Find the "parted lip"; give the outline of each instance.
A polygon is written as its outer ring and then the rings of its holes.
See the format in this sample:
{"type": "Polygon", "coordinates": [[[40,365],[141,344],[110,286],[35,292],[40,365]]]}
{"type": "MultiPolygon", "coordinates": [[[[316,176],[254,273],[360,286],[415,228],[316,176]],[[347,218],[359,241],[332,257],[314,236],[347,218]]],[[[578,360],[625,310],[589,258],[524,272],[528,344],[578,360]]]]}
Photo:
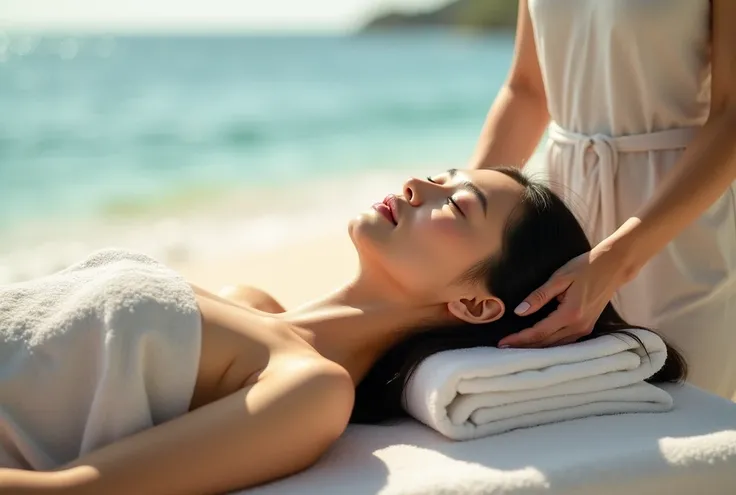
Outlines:
{"type": "Polygon", "coordinates": [[[374,204],[373,207],[376,211],[384,217],[387,221],[391,222],[394,226],[398,226],[398,199],[393,195],[388,195],[380,202],[374,204]]]}
{"type": "Polygon", "coordinates": [[[396,196],[392,194],[385,196],[382,202],[385,205],[389,208],[393,222],[396,226],[398,223],[398,200],[396,196]]]}

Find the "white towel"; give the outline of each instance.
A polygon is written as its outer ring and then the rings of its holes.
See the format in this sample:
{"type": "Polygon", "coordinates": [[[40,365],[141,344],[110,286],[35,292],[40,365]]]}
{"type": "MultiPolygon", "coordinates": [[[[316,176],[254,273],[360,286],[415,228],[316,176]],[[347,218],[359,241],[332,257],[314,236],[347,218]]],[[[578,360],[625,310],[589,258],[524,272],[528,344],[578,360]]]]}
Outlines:
{"type": "Polygon", "coordinates": [[[112,442],[169,420],[187,412],[196,381],[201,343],[201,319],[193,290],[180,275],[146,255],[111,249],[95,252],[79,263],[49,276],[0,288],[0,467],[46,470],[55,468],[112,442]]]}
{"type": "Polygon", "coordinates": [[[584,342],[546,349],[502,349],[483,347],[445,351],[430,356],[419,365],[406,385],[404,407],[410,415],[449,438],[457,440],[468,440],[519,428],[596,415],[638,412],[660,412],[670,410],[673,404],[671,396],[665,391],[644,381],[660,369],[666,360],[666,346],[660,337],[650,331],[631,329],[631,333],[642,340],[644,347],[630,337],[621,334],[601,336],[584,342]]]}

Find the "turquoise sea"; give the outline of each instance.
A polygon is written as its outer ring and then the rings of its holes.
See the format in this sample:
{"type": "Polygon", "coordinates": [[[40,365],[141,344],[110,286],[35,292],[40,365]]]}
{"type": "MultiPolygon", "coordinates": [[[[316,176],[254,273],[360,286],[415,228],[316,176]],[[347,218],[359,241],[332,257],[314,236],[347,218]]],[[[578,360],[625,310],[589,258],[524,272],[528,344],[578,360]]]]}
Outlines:
{"type": "Polygon", "coordinates": [[[67,249],[81,249],[116,225],[126,225],[125,235],[132,235],[132,224],[141,238],[152,239],[166,231],[158,223],[164,218],[180,238],[205,210],[217,207],[232,219],[262,220],[275,211],[304,213],[312,204],[325,206],[324,197],[357,199],[361,187],[373,180],[393,179],[416,169],[430,173],[449,166],[462,166],[470,157],[488,108],[505,77],[512,56],[513,34],[478,36],[437,33],[320,37],[210,36],[49,36],[25,34],[0,35],[0,279],[19,279],[35,271],[19,260],[33,250],[35,261],[67,249]]]}

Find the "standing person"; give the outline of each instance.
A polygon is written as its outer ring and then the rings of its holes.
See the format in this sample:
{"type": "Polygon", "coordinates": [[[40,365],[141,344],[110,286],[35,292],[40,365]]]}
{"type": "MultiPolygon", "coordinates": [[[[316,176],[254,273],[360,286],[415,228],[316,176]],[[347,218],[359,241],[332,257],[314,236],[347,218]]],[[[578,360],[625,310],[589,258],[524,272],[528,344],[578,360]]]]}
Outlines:
{"type": "Polygon", "coordinates": [[[515,53],[509,76],[489,112],[470,168],[526,163],[549,124],[544,160],[551,182],[572,206],[585,206],[579,213],[594,249],[566,264],[516,308],[517,314],[530,315],[554,297],[563,300],[557,312],[500,342],[500,346],[541,347],[571,342],[587,334],[606,303],[612,300],[627,321],[657,329],[683,351],[690,364],[690,382],[729,399],[736,393],[736,145],[736,31],[730,25],[736,18],[736,3],[732,0],[520,0],[515,53]]]}

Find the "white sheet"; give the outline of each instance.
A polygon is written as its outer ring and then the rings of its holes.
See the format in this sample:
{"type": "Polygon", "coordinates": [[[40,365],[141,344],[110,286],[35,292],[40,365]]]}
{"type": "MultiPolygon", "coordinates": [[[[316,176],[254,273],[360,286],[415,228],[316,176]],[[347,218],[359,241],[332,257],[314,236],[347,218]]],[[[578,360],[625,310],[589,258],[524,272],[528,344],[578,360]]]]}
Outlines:
{"type": "Polygon", "coordinates": [[[606,335],[575,344],[545,349],[500,349],[489,347],[461,349],[437,353],[424,360],[418,367],[406,387],[406,410],[415,418],[451,439],[465,440],[525,427],[596,415],[636,412],[662,412],[672,408],[672,397],[659,388],[644,382],[663,366],[666,358],[666,347],[661,338],[651,331],[631,329],[630,333],[639,338],[642,344],[627,335],[606,335]]]}
{"type": "Polygon", "coordinates": [[[299,474],[258,488],[236,492],[240,495],[456,495],[493,494],[516,495],[654,495],[733,495],[736,491],[736,404],[689,386],[663,386],[674,397],[674,409],[665,413],[643,413],[590,417],[517,430],[474,440],[460,442],[452,441],[413,419],[388,426],[353,426],[315,466],[299,474]]]}

